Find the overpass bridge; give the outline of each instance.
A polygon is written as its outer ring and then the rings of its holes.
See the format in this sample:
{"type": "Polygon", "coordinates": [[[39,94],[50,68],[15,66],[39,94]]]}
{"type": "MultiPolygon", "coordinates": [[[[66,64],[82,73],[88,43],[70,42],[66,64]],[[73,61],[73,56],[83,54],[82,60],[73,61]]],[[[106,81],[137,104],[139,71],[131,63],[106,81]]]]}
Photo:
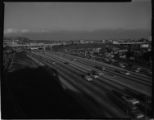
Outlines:
{"type": "Polygon", "coordinates": [[[115,41],[114,43],[113,41],[113,44],[117,44],[126,45],[139,44],[137,45],[146,44],[150,44],[146,42],[119,42],[115,41]]]}
{"type": "Polygon", "coordinates": [[[62,45],[62,43],[54,43],[50,44],[38,43],[32,43],[28,44],[13,44],[9,45],[10,47],[17,48],[30,48],[28,49],[35,48],[41,48],[46,49],[46,47],[51,47],[52,48],[54,46],[58,45],[62,45]]]}

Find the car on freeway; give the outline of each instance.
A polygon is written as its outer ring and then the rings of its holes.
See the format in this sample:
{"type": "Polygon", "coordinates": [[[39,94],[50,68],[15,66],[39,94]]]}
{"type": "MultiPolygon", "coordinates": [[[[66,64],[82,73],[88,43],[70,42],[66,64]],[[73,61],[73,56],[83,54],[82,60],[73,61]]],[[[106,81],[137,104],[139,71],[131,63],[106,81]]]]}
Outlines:
{"type": "Polygon", "coordinates": [[[125,108],[126,106],[129,110],[133,110],[137,109],[137,105],[140,104],[140,101],[135,98],[131,97],[132,96],[125,95],[125,94],[118,91],[114,91],[116,90],[112,91],[114,94],[115,95],[120,99],[121,99],[122,102],[120,103],[124,102],[122,103],[125,104],[125,108]]]}
{"type": "Polygon", "coordinates": [[[91,73],[89,74],[95,78],[99,78],[99,74],[101,73],[96,72],[98,71],[93,70],[90,72],[91,73]]]}
{"type": "Polygon", "coordinates": [[[139,67],[134,71],[136,72],[140,72],[141,68],[139,67]]]}
{"type": "Polygon", "coordinates": [[[140,111],[144,112],[147,116],[152,117],[153,115],[152,105],[153,104],[149,105],[145,103],[141,103],[136,105],[140,111]]]}
{"type": "Polygon", "coordinates": [[[129,103],[131,103],[133,105],[139,104],[141,102],[135,98],[128,96],[122,96],[123,99],[129,103]]]}
{"type": "Polygon", "coordinates": [[[89,81],[92,81],[93,79],[91,76],[87,75],[85,75],[84,78],[89,81]]]}
{"type": "Polygon", "coordinates": [[[56,62],[52,62],[52,64],[56,64],[56,62]]]}
{"type": "Polygon", "coordinates": [[[140,110],[136,109],[137,110],[132,110],[131,113],[132,116],[137,119],[143,119],[145,116],[140,110]]]}
{"type": "Polygon", "coordinates": [[[125,74],[126,75],[130,75],[130,72],[127,71],[125,74]]]}
{"type": "Polygon", "coordinates": [[[92,81],[94,79],[88,74],[82,74],[81,77],[89,81],[92,81]]]}
{"type": "Polygon", "coordinates": [[[97,78],[99,78],[99,76],[95,74],[92,76],[96,79],[97,78]]]}
{"type": "Polygon", "coordinates": [[[103,72],[97,71],[99,72],[97,72],[99,76],[103,75],[103,72]]]}
{"type": "Polygon", "coordinates": [[[119,66],[123,68],[127,67],[123,64],[121,63],[120,63],[119,66]]]}
{"type": "Polygon", "coordinates": [[[73,61],[74,61],[78,60],[74,58],[73,61]]]}
{"type": "Polygon", "coordinates": [[[107,93],[107,94],[111,100],[112,100],[114,104],[124,112],[127,114],[131,114],[129,113],[133,110],[136,110],[138,108],[136,106],[132,106],[132,105],[127,103],[126,101],[121,98],[121,93],[117,92],[119,91],[112,90],[112,91],[107,93]]]}

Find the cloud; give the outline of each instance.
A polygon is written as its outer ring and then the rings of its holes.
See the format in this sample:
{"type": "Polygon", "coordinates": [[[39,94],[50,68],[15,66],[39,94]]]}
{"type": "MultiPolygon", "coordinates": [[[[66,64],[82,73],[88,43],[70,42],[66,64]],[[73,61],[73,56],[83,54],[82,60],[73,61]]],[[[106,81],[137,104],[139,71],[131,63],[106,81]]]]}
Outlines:
{"type": "Polygon", "coordinates": [[[21,30],[17,29],[9,28],[5,30],[4,29],[4,34],[19,33],[26,33],[31,31],[27,29],[19,29],[21,30]]]}
{"type": "Polygon", "coordinates": [[[15,33],[19,32],[18,31],[17,29],[9,28],[5,30],[4,29],[4,34],[15,33]]]}

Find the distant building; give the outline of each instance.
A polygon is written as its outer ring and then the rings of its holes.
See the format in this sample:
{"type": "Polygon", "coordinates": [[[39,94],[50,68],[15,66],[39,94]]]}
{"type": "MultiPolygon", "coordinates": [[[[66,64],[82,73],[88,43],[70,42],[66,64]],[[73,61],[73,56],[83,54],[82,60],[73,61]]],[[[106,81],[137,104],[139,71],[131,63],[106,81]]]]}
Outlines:
{"type": "Polygon", "coordinates": [[[94,43],[94,41],[92,40],[90,40],[89,43],[94,43]]]}
{"type": "Polygon", "coordinates": [[[113,41],[113,44],[119,44],[119,42],[117,41],[113,41]]]}
{"type": "Polygon", "coordinates": [[[18,45],[18,40],[14,39],[12,40],[8,39],[4,39],[6,40],[3,40],[3,44],[9,46],[13,46],[11,47],[16,46],[18,45]]]}
{"type": "Polygon", "coordinates": [[[101,49],[102,48],[93,48],[93,52],[99,53],[101,49]]]}
{"type": "Polygon", "coordinates": [[[67,42],[63,41],[65,42],[62,42],[62,45],[67,45],[67,42]]]}
{"type": "Polygon", "coordinates": [[[129,51],[126,49],[122,49],[124,50],[120,50],[117,52],[123,53],[129,51]]]}
{"type": "Polygon", "coordinates": [[[76,40],[72,42],[74,43],[72,44],[80,44],[80,41],[76,40]]]}
{"type": "Polygon", "coordinates": [[[91,42],[92,41],[86,40],[80,40],[80,44],[86,44],[91,42]]]}
{"type": "Polygon", "coordinates": [[[119,56],[120,58],[125,59],[126,57],[126,55],[123,55],[119,56]]]}
{"type": "Polygon", "coordinates": [[[105,40],[101,40],[101,43],[105,43],[105,40]]]}
{"type": "Polygon", "coordinates": [[[141,44],[141,48],[149,48],[149,44],[141,44]]]}

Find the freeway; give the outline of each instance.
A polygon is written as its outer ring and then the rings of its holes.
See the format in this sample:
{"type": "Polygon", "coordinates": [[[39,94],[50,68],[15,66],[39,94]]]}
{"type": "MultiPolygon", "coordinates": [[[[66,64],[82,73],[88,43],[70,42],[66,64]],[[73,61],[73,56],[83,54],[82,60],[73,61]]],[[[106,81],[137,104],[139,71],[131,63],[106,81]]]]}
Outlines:
{"type": "MultiPolygon", "coordinates": [[[[147,82],[150,86],[152,83],[152,78],[144,75],[135,73],[124,69],[113,66],[105,63],[101,63],[100,65],[100,62],[96,61],[83,58],[79,57],[66,54],[58,53],[58,55],[59,55],[66,58],[72,60],[70,59],[75,58],[79,59],[76,61],[84,64],[87,64],[89,67],[89,65],[94,67],[95,65],[102,66],[106,67],[107,69],[105,70],[110,70],[111,73],[113,71],[114,73],[119,75],[123,77],[126,77],[135,81],[138,80],[138,82],[144,82],[145,80],[145,84],[147,82]],[[114,71],[114,70],[118,70],[123,74],[119,74],[114,71]],[[128,72],[131,74],[129,76],[125,75],[122,75],[127,72],[128,72]],[[109,65],[107,66],[106,66],[104,65],[109,65]],[[107,67],[109,66],[110,66],[111,67],[107,67]]],[[[53,52],[52,54],[54,54],[53,52]]]]}
{"type": "MultiPolygon", "coordinates": [[[[108,78],[105,78],[109,76],[103,77],[102,75],[102,78],[99,78],[97,79],[102,81],[97,81],[95,82],[99,84],[97,85],[101,87],[104,86],[109,88],[109,86],[107,86],[107,83],[111,85],[110,86],[112,85],[112,87],[110,87],[110,90],[114,88],[116,85],[116,89],[120,89],[121,90],[125,88],[121,86],[120,85],[110,81],[111,80],[105,80],[108,78]],[[107,82],[104,82],[105,81],[107,82]],[[101,84],[102,83],[104,84],[101,84]]],[[[81,68],[81,65],[77,64],[71,64],[70,62],[69,66],[71,67],[65,66],[69,68],[67,69],[70,69],[72,72],[72,68],[77,69],[73,72],[76,74],[80,76],[83,74],[84,75],[92,69],[90,68],[84,67],[83,64],[81,68]]],[[[58,61],[62,63],[65,62],[63,60],[58,58],[58,60],[56,57],[52,58],[51,56],[48,57],[54,61],[58,61]]],[[[60,65],[63,66],[63,64],[60,65]]],[[[47,55],[46,56],[47,58],[47,55]]]]}
{"type": "MultiPolygon", "coordinates": [[[[130,76],[131,72],[129,75],[124,75],[127,74],[123,71],[119,71],[119,72],[109,69],[107,69],[103,71],[107,71],[107,72],[116,76],[121,77],[127,79],[129,79],[129,82],[131,80],[132,81],[138,83],[136,84],[142,83],[140,84],[145,84],[149,86],[152,86],[152,81],[142,80],[138,78],[134,77],[133,78],[131,74],[130,76]]],[[[80,60],[76,61],[85,65],[90,66],[95,68],[96,66],[97,65],[93,64],[90,62],[80,60]]]]}
{"type": "MultiPolygon", "coordinates": [[[[76,74],[80,75],[84,74],[82,75],[86,74],[86,73],[91,71],[92,69],[92,68],[87,66],[81,65],[77,63],[75,63],[71,61],[72,62],[68,61],[70,62],[69,65],[69,67],[70,65],[72,69],[72,67],[74,68],[79,71],[74,73],[76,73],[76,74]]],[[[104,86],[107,84],[103,85],[105,84],[101,85],[101,82],[107,81],[104,83],[107,83],[111,85],[109,86],[113,85],[112,86],[113,89],[116,85],[116,89],[121,88],[119,89],[124,89],[124,87],[123,87],[118,84],[115,84],[117,83],[109,80],[108,79],[110,78],[107,78],[111,76],[108,76],[108,73],[104,72],[104,76],[100,76],[103,78],[99,78],[97,79],[102,81],[95,81],[98,82],[98,85],[104,86]]],[[[64,62],[63,59],[58,58],[57,59],[55,55],[53,59],[52,57],[53,60],[62,62],[63,63],[64,62]]],[[[47,57],[47,54],[46,55],[47,57]]],[[[50,57],[51,59],[51,56],[50,57]]]]}
{"type": "MultiPolygon", "coordinates": [[[[113,72],[112,70],[107,70],[103,72],[105,72],[110,75],[107,75],[105,74],[104,76],[109,79],[113,81],[113,82],[117,82],[117,83],[121,84],[126,87],[129,88],[133,89],[133,90],[144,94],[148,96],[151,96],[151,92],[152,88],[150,87],[152,87],[152,83],[147,82],[149,81],[138,80],[137,78],[137,80],[133,78],[131,78],[131,76],[124,75],[120,73],[113,72]],[[111,75],[115,75],[113,76],[109,76],[111,75]]],[[[80,66],[81,67],[82,65],[82,69],[84,69],[89,71],[93,69],[94,70],[95,70],[97,69],[93,68],[95,65],[95,63],[90,63],[89,65],[88,60],[83,62],[77,62],[81,59],[77,58],[79,59],[75,61],[67,60],[69,59],[65,58],[66,54],[65,56],[61,56],[54,54],[51,55],[51,53],[46,53],[46,57],[47,55],[56,57],[64,61],[66,61],[70,63],[71,65],[73,64],[77,66],[80,66]]],[[[72,59],[73,59],[73,57],[69,58],[72,59]]]]}
{"type": "Polygon", "coordinates": [[[61,53],[52,53],[52,54],[47,52],[43,53],[34,51],[36,52],[28,53],[30,58],[31,57],[37,59],[38,61],[43,63],[51,67],[53,67],[57,69],[57,70],[60,74],[60,78],[65,87],[65,89],[70,89],[76,92],[80,92],[80,93],[84,94],[84,99],[78,101],[89,101],[88,108],[87,106],[87,105],[84,107],[92,113],[98,116],[119,117],[123,117],[130,116],[115,104],[113,100],[111,100],[108,96],[112,95],[112,90],[115,90],[121,93],[126,95],[130,95],[134,97],[140,94],[151,97],[151,87],[146,79],[143,83],[138,80],[138,81],[131,76],[127,77],[122,77],[125,76],[118,73],[115,77],[115,73],[109,66],[109,70],[101,71],[103,74],[98,78],[96,78],[92,81],[88,81],[84,78],[81,77],[81,75],[84,75],[92,70],[95,70],[100,71],[94,67],[98,63],[96,62],[91,62],[88,60],[84,60],[81,58],[77,58],[77,60],[73,61],[71,60],[77,57],[75,57],[70,55],[65,55],[61,53]],[[132,77],[130,80],[128,78],[132,77]],[[91,108],[90,110],[89,108],[90,106],[91,108]],[[135,84],[132,83],[134,82],[135,84]]]}
{"type": "Polygon", "coordinates": [[[66,67],[66,65],[59,64],[58,66],[58,64],[54,65],[52,64],[52,60],[46,57],[43,58],[43,56],[39,58],[38,56],[34,56],[33,54],[33,56],[41,61],[42,62],[43,60],[45,64],[47,64],[52,67],[54,66],[54,68],[59,68],[57,69],[62,75],[62,76],[66,78],[67,76],[67,81],[72,82],[70,83],[75,85],[74,86],[78,87],[78,90],[83,91],[81,92],[86,94],[84,95],[91,96],[88,98],[93,100],[91,101],[96,101],[96,103],[100,106],[97,106],[97,109],[101,109],[99,113],[101,114],[102,112],[103,111],[108,113],[104,113],[104,114],[109,116],[109,117],[113,116],[114,117],[121,117],[126,118],[127,115],[123,113],[120,109],[115,108],[115,105],[108,100],[110,99],[107,99],[105,91],[107,90],[105,88],[102,92],[102,88],[96,87],[88,82],[89,81],[82,80],[84,79],[80,77],[74,73],[75,69],[70,68],[66,67]],[[104,110],[105,108],[105,111],[104,110]]]}
{"type": "MultiPolygon", "coordinates": [[[[135,86],[137,84],[143,84],[148,86],[149,87],[153,86],[152,85],[152,80],[149,79],[149,81],[145,80],[140,80],[139,78],[135,78],[130,75],[125,75],[126,73],[122,71],[121,73],[121,70],[119,74],[117,71],[113,71],[113,69],[108,69],[108,68],[105,70],[103,71],[106,71],[110,74],[115,75],[115,77],[120,77],[117,79],[121,79],[121,77],[123,81],[123,79],[127,79],[127,83],[128,81],[132,81],[135,82],[135,86]]],[[[75,62],[81,63],[88,66],[95,67],[96,67],[96,64],[92,63],[88,61],[84,61],[79,59],[75,62]]],[[[70,60],[72,60],[72,57],[69,57],[65,55],[65,57],[66,57],[70,60]]]]}
{"type": "MultiPolygon", "coordinates": [[[[89,59],[83,58],[76,56],[62,53],[58,52],[59,53],[53,53],[53,52],[50,54],[56,54],[60,55],[64,57],[76,58],[80,60],[81,62],[81,60],[84,61],[88,62],[89,63],[93,63],[98,65],[107,67],[109,70],[114,70],[114,69],[124,72],[125,72],[129,71],[122,68],[118,67],[112,65],[97,61],[89,59]]],[[[130,76],[141,80],[145,80],[151,82],[151,80],[152,78],[148,76],[141,74],[130,71],[129,72],[131,73],[130,76]]]]}

